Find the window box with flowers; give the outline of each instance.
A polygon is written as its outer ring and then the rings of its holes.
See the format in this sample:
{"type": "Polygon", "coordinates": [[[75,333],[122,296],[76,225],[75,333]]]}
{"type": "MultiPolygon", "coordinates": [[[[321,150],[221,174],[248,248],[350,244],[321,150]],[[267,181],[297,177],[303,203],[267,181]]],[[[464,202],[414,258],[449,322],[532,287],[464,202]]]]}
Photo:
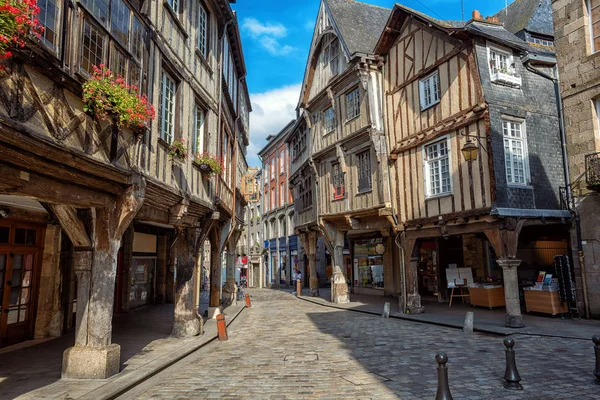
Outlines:
{"type": "Polygon", "coordinates": [[[187,150],[184,139],[176,139],[170,144],[168,148],[167,153],[173,162],[183,163],[187,157],[187,150]]]}
{"type": "Polygon", "coordinates": [[[26,40],[31,33],[40,39],[43,29],[39,21],[35,16],[41,11],[36,0],[4,0],[0,5],[0,60],[4,60],[11,57],[13,54],[11,50],[25,47],[26,40]]]}
{"type": "Polygon", "coordinates": [[[203,153],[201,154],[197,154],[194,163],[204,173],[209,175],[216,174],[220,174],[223,169],[223,165],[222,161],[219,157],[211,155],[208,153],[203,153]]]}
{"type": "Polygon", "coordinates": [[[83,98],[84,104],[83,111],[100,120],[110,120],[119,128],[127,128],[139,135],[147,131],[147,122],[155,118],[155,111],[145,95],[139,96],[137,86],[127,85],[124,79],[117,74],[116,78],[113,73],[102,64],[98,67],[94,66],[93,76],[83,84],[83,98]]]}

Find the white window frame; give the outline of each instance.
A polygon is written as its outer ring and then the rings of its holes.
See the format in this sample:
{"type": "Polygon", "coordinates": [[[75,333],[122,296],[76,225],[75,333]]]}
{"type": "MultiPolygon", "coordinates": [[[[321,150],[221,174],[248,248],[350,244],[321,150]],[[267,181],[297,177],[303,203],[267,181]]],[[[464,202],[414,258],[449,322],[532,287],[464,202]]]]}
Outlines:
{"type": "Polygon", "coordinates": [[[506,180],[508,186],[521,187],[525,187],[530,186],[530,172],[528,154],[526,130],[526,123],[524,119],[507,116],[502,116],[503,149],[505,160],[504,164],[506,180]],[[513,146],[513,143],[520,143],[522,152],[523,162],[523,182],[514,182],[514,161],[512,153],[507,153],[506,148],[507,140],[512,150],[513,146]],[[520,133],[521,137],[519,138],[505,134],[504,123],[511,124],[518,124],[520,127],[520,133]],[[509,171],[506,164],[510,162],[511,168],[510,180],[509,177],[509,171]]]}
{"type": "MultiPolygon", "coordinates": [[[[38,16],[40,23],[44,27],[44,31],[41,35],[40,39],[42,43],[56,55],[60,50],[60,43],[62,36],[62,21],[63,9],[64,3],[60,0],[48,0],[46,4],[50,3],[57,9],[53,22],[54,24],[52,32],[54,33],[55,43],[49,42],[46,38],[46,33],[48,25],[50,20],[47,13],[43,13],[40,9],[40,13],[38,16]]],[[[47,11],[47,8],[43,10],[47,11]]]]}
{"type": "Polygon", "coordinates": [[[284,174],[285,170],[285,150],[281,150],[280,155],[280,174],[284,174]]]}
{"type": "Polygon", "coordinates": [[[162,71],[161,81],[160,102],[161,109],[160,132],[160,138],[170,144],[173,142],[175,130],[176,95],[177,89],[177,84],[166,71],[162,71]],[[166,95],[167,89],[171,89],[168,91],[172,94],[172,98],[168,99],[166,95]],[[169,108],[170,112],[167,111],[167,104],[172,108],[169,108]]]}
{"type": "Polygon", "coordinates": [[[346,93],[346,121],[352,120],[360,116],[360,88],[357,87],[346,93]]]}
{"type": "Polygon", "coordinates": [[[205,110],[201,108],[198,104],[195,104],[194,116],[193,133],[193,154],[202,154],[204,151],[204,130],[206,118],[205,110]]]}
{"type": "Polygon", "coordinates": [[[171,9],[177,14],[179,13],[179,10],[180,0],[167,0],[167,2],[171,9]]]}
{"type": "MultiPolygon", "coordinates": [[[[594,21],[592,19],[592,5],[590,0],[586,0],[587,5],[589,22],[589,29],[591,52],[594,53],[600,51],[600,48],[596,49],[594,43],[594,36],[593,27],[594,21]]],[[[593,9],[600,7],[600,2],[599,4],[593,9]]],[[[599,22],[600,20],[595,21],[595,22],[599,22]]]]}
{"type": "Polygon", "coordinates": [[[203,1],[198,1],[198,10],[197,43],[197,47],[199,51],[204,58],[207,58],[208,52],[208,30],[209,20],[208,13],[202,2],[203,1]]]}
{"type": "Polygon", "coordinates": [[[423,111],[437,104],[441,101],[441,91],[438,71],[436,71],[427,76],[419,81],[419,91],[421,111],[423,111]]]}
{"type": "Polygon", "coordinates": [[[490,76],[492,76],[497,72],[503,72],[501,67],[496,67],[497,60],[496,58],[492,59],[493,52],[499,55],[504,55],[506,58],[506,73],[510,75],[515,75],[516,73],[515,69],[513,66],[515,62],[512,51],[508,49],[501,48],[497,46],[488,44],[487,47],[488,64],[489,68],[490,76]],[[493,59],[495,67],[492,67],[491,63],[493,59]]]}
{"type": "Polygon", "coordinates": [[[422,146],[423,168],[425,191],[425,195],[426,199],[436,198],[453,194],[453,176],[452,165],[451,142],[448,136],[444,136],[436,140],[425,144],[422,146]],[[439,169],[439,192],[433,194],[433,184],[431,176],[433,164],[439,169]],[[445,145],[446,154],[442,156],[438,156],[433,159],[428,159],[429,148],[436,145],[438,153],[440,153],[440,146],[443,142],[445,145]],[[448,187],[444,191],[442,167],[445,161],[447,162],[448,174],[448,187]]]}
{"type": "Polygon", "coordinates": [[[284,184],[282,181],[279,186],[280,196],[280,206],[284,206],[285,204],[284,191],[285,193],[284,184]]]}
{"type": "Polygon", "coordinates": [[[276,161],[276,154],[271,160],[271,165],[270,170],[271,168],[271,180],[273,180],[275,179],[276,161]]]}

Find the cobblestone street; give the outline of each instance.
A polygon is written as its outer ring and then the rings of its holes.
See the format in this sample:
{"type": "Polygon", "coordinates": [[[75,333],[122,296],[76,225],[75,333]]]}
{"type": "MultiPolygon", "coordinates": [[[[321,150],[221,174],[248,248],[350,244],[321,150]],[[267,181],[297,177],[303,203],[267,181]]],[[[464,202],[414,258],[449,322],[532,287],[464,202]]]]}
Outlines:
{"type": "Polygon", "coordinates": [[[322,398],[335,399],[434,399],[437,384],[435,354],[444,350],[449,356],[449,382],[454,399],[599,399],[600,387],[593,384],[594,354],[591,340],[578,340],[519,335],[513,336],[516,342],[517,361],[524,391],[508,391],[501,386],[505,363],[502,338],[480,334],[466,336],[459,330],[395,319],[384,320],[377,316],[329,308],[302,301],[283,291],[267,290],[251,290],[252,308],[246,309],[229,328],[229,342],[214,342],[120,397],[146,399],[235,398],[270,399],[322,398]]]}

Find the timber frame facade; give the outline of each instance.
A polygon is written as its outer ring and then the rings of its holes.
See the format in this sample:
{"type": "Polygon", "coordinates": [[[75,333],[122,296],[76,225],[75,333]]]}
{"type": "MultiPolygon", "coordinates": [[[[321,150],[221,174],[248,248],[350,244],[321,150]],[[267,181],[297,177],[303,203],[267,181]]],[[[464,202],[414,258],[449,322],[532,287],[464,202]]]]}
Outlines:
{"type": "Polygon", "coordinates": [[[551,50],[533,47],[506,30],[495,17],[484,19],[475,11],[469,22],[439,21],[397,4],[376,47],[375,53],[385,58],[383,69],[385,101],[385,118],[394,208],[399,220],[395,228],[400,234],[404,254],[401,308],[410,313],[423,312],[421,297],[429,289],[438,302],[447,296],[445,269],[438,267],[438,272],[428,276],[428,267],[452,264],[472,268],[482,278],[492,275],[503,278],[506,303],[506,325],[512,327],[523,326],[519,296],[518,254],[525,241],[567,241],[570,213],[560,207],[559,187],[564,185],[559,136],[559,123],[552,81],[538,73],[551,74],[555,59],[551,50]],[[468,140],[475,145],[477,158],[466,162],[461,152],[468,140]],[[493,272],[497,261],[502,271],[493,272]]]}
{"type": "MultiPolygon", "coordinates": [[[[292,158],[290,185],[294,191],[296,214],[295,225],[308,257],[309,268],[306,268],[312,296],[318,295],[318,283],[316,263],[317,239],[321,235],[332,258],[331,297],[333,303],[349,302],[348,280],[361,284],[353,285],[355,292],[361,291],[363,279],[359,279],[357,269],[350,264],[355,239],[374,239],[385,244],[389,251],[383,262],[388,294],[395,294],[391,259],[392,239],[390,229],[393,225],[387,164],[387,149],[383,130],[380,63],[373,55],[373,48],[389,15],[390,10],[348,0],[322,0],[319,10],[297,111],[298,119],[288,140],[292,158]],[[353,30],[357,23],[365,28],[359,32],[353,30]],[[345,248],[349,250],[350,257],[344,257],[345,248]]],[[[376,279],[377,289],[384,289],[384,279],[376,279]]],[[[375,290],[382,295],[385,290],[375,290]]],[[[373,278],[368,281],[373,287],[373,278]]]]}
{"type": "MultiPolygon", "coordinates": [[[[91,1],[72,2],[55,0],[53,12],[44,19],[56,35],[33,41],[5,63],[0,75],[0,207],[3,211],[0,222],[3,271],[16,271],[15,254],[26,257],[33,276],[31,287],[19,286],[27,305],[13,304],[12,296],[3,296],[2,305],[10,319],[2,318],[0,346],[22,340],[61,335],[65,328],[75,327],[75,345],[64,352],[62,376],[72,378],[106,378],[120,371],[120,347],[111,340],[113,313],[132,308],[131,299],[148,302],[175,302],[172,336],[198,335],[202,329],[198,314],[198,260],[204,240],[211,241],[211,308],[216,309],[232,300],[235,249],[244,220],[244,200],[238,184],[246,166],[245,154],[248,143],[248,114],[251,110],[245,78],[246,74],[237,19],[227,0],[208,0],[184,2],[110,0],[99,5],[91,1]],[[83,111],[82,84],[90,75],[92,65],[104,64],[119,72],[128,83],[137,84],[158,113],[145,132],[134,132],[92,117],[83,111]],[[206,152],[223,157],[224,171],[210,179],[194,161],[196,153],[206,152]],[[189,148],[186,160],[179,162],[168,158],[168,146],[175,139],[184,139],[189,148]],[[227,280],[221,300],[221,253],[227,252],[227,280]],[[131,284],[139,279],[141,292],[133,292],[131,284]],[[26,317],[20,318],[19,309],[31,306],[26,317]],[[18,245],[24,228],[26,233],[24,247],[18,245]],[[127,17],[118,20],[119,11],[127,17]]],[[[3,295],[12,290],[11,283],[1,282],[3,295]]]]}

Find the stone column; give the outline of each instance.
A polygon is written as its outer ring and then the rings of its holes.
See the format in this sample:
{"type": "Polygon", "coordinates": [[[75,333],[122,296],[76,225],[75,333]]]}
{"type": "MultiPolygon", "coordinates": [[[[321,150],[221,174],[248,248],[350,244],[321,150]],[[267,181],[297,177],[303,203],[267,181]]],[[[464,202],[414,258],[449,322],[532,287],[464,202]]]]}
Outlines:
{"type": "Polygon", "coordinates": [[[177,275],[175,283],[175,299],[174,318],[171,335],[175,337],[186,337],[198,335],[200,332],[200,320],[197,318],[194,286],[196,279],[196,261],[197,257],[196,250],[196,233],[194,228],[179,228],[178,236],[176,240],[175,251],[175,255],[177,271],[177,275]]]}
{"type": "Polygon", "coordinates": [[[221,303],[221,299],[220,295],[221,287],[221,267],[219,239],[219,235],[213,235],[211,241],[210,264],[210,288],[209,311],[209,317],[213,317],[215,309],[219,310],[221,303]]]}
{"type": "Polygon", "coordinates": [[[350,301],[345,269],[343,254],[344,246],[344,232],[335,230],[334,237],[332,242],[333,250],[333,268],[331,280],[331,302],[336,304],[347,303],[350,301]]]}
{"type": "MultiPolygon", "coordinates": [[[[232,305],[235,301],[235,259],[236,253],[228,249],[228,251],[226,254],[226,280],[225,285],[223,288],[222,301],[222,305],[225,307],[232,305]]],[[[235,248],[231,249],[234,250],[235,248]]]]}
{"type": "Polygon", "coordinates": [[[514,259],[498,259],[497,263],[502,267],[504,283],[504,291],[505,295],[506,311],[505,319],[507,327],[516,328],[520,328],[524,326],[521,312],[519,292],[517,268],[520,264],[522,260],[514,259]]]}
{"type": "Polygon", "coordinates": [[[416,240],[403,237],[402,240],[402,247],[404,254],[404,262],[406,286],[406,307],[409,313],[414,314],[424,313],[424,308],[421,303],[421,297],[418,290],[418,257],[414,256],[416,240]]]}
{"type": "Polygon", "coordinates": [[[74,272],[77,278],[77,305],[76,316],[75,339],[75,346],[87,346],[87,341],[88,303],[87,299],[90,297],[90,292],[92,260],[92,251],[75,251],[73,254],[73,264],[74,272]]]}
{"type": "MultiPolygon", "coordinates": [[[[317,271],[316,252],[308,254],[309,267],[310,271],[310,279],[309,283],[311,296],[314,297],[319,297],[319,279],[317,276],[317,271]]],[[[315,241],[316,243],[316,238],[315,241]]]]}

